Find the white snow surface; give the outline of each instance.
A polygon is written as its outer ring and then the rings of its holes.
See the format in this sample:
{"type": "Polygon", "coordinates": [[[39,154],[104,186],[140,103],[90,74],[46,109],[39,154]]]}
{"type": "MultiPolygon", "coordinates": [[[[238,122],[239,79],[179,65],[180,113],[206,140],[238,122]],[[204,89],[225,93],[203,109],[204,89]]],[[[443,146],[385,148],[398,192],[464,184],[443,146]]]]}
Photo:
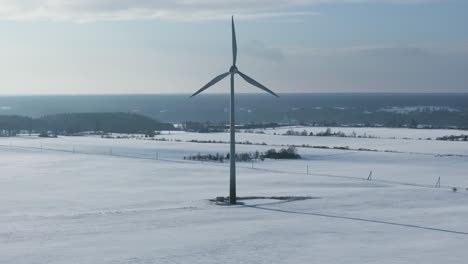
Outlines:
{"type": "Polygon", "coordinates": [[[433,140],[439,137],[454,135],[468,135],[468,130],[452,129],[423,129],[401,128],[370,127],[322,127],[299,126],[288,126],[284,127],[263,129],[254,129],[253,131],[257,132],[261,131],[261,132],[273,135],[275,133],[280,135],[284,134],[289,130],[297,132],[307,131],[307,133],[313,132],[315,134],[320,132],[324,132],[329,128],[333,133],[342,132],[347,136],[352,136],[354,131],[356,136],[362,136],[389,139],[425,139],[430,138],[433,140]]]}
{"type": "MultiPolygon", "coordinates": [[[[239,133],[238,141],[265,142],[269,145],[237,145],[239,152],[264,151],[273,147],[301,142],[313,145],[360,146],[384,150],[393,148],[403,153],[357,151],[326,149],[298,148],[302,160],[238,163],[238,196],[309,196],[313,199],[299,201],[245,200],[245,205],[221,206],[212,204],[207,200],[228,194],[229,170],[227,164],[184,161],[183,156],[199,153],[227,153],[228,144],[217,144],[129,139],[103,139],[98,137],[20,138],[0,138],[0,263],[284,263],[466,263],[468,236],[468,174],[468,144],[463,142],[425,141],[416,140],[298,137],[239,133]],[[442,188],[433,188],[439,176],[442,188]],[[366,180],[371,169],[372,181],[366,180]]],[[[226,133],[207,134],[185,133],[158,136],[173,140],[228,140],[226,133]]]]}
{"type": "Polygon", "coordinates": [[[436,112],[440,111],[449,112],[460,112],[460,109],[450,107],[446,106],[413,106],[399,107],[393,106],[395,107],[383,108],[377,111],[379,111],[390,112],[402,114],[406,114],[412,112],[436,112]]]}

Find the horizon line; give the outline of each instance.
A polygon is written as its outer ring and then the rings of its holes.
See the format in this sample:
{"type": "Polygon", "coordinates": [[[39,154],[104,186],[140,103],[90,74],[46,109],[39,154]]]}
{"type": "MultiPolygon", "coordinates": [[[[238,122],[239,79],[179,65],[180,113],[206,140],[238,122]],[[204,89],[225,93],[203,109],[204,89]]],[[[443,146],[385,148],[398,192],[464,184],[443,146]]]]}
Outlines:
{"type": "MultiPolygon", "coordinates": [[[[49,94],[0,94],[0,97],[15,97],[38,96],[36,97],[45,96],[126,96],[155,95],[174,95],[185,96],[190,97],[191,93],[187,92],[188,93],[79,93],[49,94]]],[[[311,94],[328,94],[332,95],[345,94],[349,95],[356,94],[356,95],[369,94],[383,95],[402,94],[440,94],[455,95],[464,94],[468,95],[468,91],[464,92],[281,92],[276,94],[290,95],[311,94]]],[[[264,95],[264,93],[258,92],[241,92],[237,95],[264,95]]],[[[206,93],[203,95],[229,95],[229,92],[212,92],[210,93],[206,93]]]]}

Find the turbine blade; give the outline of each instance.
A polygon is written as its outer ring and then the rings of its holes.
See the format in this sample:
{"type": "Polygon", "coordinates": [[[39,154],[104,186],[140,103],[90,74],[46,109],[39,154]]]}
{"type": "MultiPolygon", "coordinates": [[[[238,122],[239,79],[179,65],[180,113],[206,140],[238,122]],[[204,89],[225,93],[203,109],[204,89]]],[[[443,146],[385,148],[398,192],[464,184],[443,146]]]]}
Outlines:
{"type": "Polygon", "coordinates": [[[257,87],[275,96],[276,97],[280,97],[272,91],[267,88],[250,77],[246,75],[239,71],[237,73],[246,81],[252,85],[257,87]]]}
{"type": "Polygon", "coordinates": [[[213,85],[220,81],[230,74],[230,72],[226,72],[216,77],[192,95],[190,97],[196,96],[198,94],[202,92],[213,85]]]}
{"type": "Polygon", "coordinates": [[[233,15],[232,18],[232,40],[233,58],[233,63],[234,67],[236,65],[237,57],[237,45],[235,29],[234,20],[233,15]]]}

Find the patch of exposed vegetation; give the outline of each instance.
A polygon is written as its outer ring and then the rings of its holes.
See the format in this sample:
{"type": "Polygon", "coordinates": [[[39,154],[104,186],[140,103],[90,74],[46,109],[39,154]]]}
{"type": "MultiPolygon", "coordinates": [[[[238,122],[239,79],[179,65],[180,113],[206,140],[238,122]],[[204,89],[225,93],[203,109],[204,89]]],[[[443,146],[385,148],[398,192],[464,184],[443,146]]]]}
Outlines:
{"type": "MultiPolygon", "coordinates": [[[[252,152],[236,153],[236,162],[242,162],[263,161],[268,158],[269,159],[300,159],[301,157],[297,152],[297,148],[293,147],[286,148],[288,149],[283,148],[277,151],[276,149],[271,149],[265,152],[260,152],[258,151],[252,152]]],[[[228,153],[225,155],[217,153],[215,154],[202,154],[198,153],[197,155],[184,156],[184,160],[205,161],[218,162],[222,163],[230,159],[230,154],[228,153]]]]}
{"type": "Polygon", "coordinates": [[[275,159],[299,159],[302,157],[297,153],[297,149],[296,148],[291,146],[292,147],[284,148],[283,148],[278,151],[274,150],[276,149],[271,149],[267,151],[263,155],[264,158],[275,159]]]}
{"type": "Polygon", "coordinates": [[[450,136],[437,137],[436,140],[449,141],[468,141],[468,135],[457,135],[459,136],[453,135],[448,135],[450,136]]]}

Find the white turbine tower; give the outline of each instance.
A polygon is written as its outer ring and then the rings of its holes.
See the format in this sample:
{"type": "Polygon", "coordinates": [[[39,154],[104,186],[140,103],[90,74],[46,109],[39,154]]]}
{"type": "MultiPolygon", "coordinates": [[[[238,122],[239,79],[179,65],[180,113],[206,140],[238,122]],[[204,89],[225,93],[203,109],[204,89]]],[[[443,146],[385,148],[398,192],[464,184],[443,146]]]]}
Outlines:
{"type": "Polygon", "coordinates": [[[235,113],[234,78],[235,74],[239,74],[243,79],[252,85],[257,87],[279,98],[279,96],[261,84],[238,70],[236,66],[237,54],[237,46],[235,30],[234,21],[232,16],[232,40],[233,60],[233,64],[228,72],[222,74],[216,77],[196,92],[190,97],[192,97],[202,92],[215,84],[223,79],[229,75],[231,75],[230,103],[230,183],[229,204],[236,204],[236,163],[235,156],[236,158],[235,149],[235,113]]]}

